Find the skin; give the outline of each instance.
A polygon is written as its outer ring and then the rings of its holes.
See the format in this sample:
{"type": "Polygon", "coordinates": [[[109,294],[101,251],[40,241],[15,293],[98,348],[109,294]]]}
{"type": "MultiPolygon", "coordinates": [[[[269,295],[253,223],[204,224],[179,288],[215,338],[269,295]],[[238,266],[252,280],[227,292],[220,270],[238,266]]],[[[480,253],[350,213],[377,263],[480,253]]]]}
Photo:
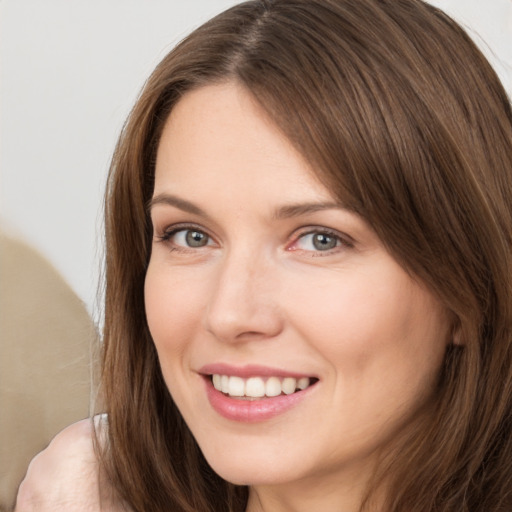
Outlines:
{"type": "Polygon", "coordinates": [[[151,213],[155,236],[145,284],[146,314],[168,388],[209,463],[225,480],[250,486],[249,511],[357,511],[366,484],[381,450],[391,442],[431,396],[449,339],[450,317],[439,301],[392,258],[372,229],[362,218],[338,205],[301,156],[240,85],[227,83],[207,86],[186,94],[172,111],[164,129],[157,156],[154,198],[151,213]],[[317,377],[318,381],[298,405],[271,419],[255,423],[234,422],[219,415],[209,404],[200,370],[204,365],[220,362],[236,366],[251,364],[269,366],[317,377]],[[202,232],[207,244],[196,248],[187,245],[186,228],[202,232]],[[327,233],[334,246],[325,251],[312,244],[312,233],[327,233]],[[287,206],[313,204],[323,207],[291,209],[287,206]],[[168,197],[191,203],[187,207],[168,197]]]}
{"type": "MultiPolygon", "coordinates": [[[[131,508],[120,501],[118,497],[105,478],[100,478],[100,466],[93,445],[93,426],[91,420],[87,419],[68,426],[53,439],[49,446],[33,459],[18,492],[15,512],[131,512],[131,508]]],[[[100,416],[96,416],[94,420],[99,427],[100,416]]]]}

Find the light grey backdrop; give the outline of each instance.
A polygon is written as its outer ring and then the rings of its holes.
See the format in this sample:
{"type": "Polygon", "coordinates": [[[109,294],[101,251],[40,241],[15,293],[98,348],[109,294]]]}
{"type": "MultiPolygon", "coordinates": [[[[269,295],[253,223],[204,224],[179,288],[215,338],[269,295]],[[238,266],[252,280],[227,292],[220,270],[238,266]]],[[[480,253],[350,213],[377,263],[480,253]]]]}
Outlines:
{"type": "MultiPolygon", "coordinates": [[[[192,29],[216,13],[237,2],[231,0],[21,0],[2,0],[0,7],[0,228],[29,243],[51,261],[85,303],[91,312],[94,308],[101,253],[101,199],[110,157],[123,122],[145,79],[157,63],[173,45],[192,29]]],[[[431,0],[470,28],[474,37],[491,59],[509,92],[512,92],[512,0],[431,0]]]]}

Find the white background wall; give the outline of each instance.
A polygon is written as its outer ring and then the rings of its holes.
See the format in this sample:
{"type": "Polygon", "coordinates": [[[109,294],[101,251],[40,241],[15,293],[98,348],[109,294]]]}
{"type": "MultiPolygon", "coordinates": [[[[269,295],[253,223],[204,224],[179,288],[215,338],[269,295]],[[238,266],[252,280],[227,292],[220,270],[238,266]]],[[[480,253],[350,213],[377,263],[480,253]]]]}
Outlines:
{"type": "MultiPolygon", "coordinates": [[[[145,79],[168,50],[189,31],[216,13],[237,2],[231,0],[0,0],[0,228],[27,242],[48,258],[92,311],[94,307],[101,254],[101,199],[110,157],[123,122],[145,79]]],[[[471,28],[474,36],[495,65],[508,91],[512,94],[512,0],[432,0],[440,7],[471,28]]]]}

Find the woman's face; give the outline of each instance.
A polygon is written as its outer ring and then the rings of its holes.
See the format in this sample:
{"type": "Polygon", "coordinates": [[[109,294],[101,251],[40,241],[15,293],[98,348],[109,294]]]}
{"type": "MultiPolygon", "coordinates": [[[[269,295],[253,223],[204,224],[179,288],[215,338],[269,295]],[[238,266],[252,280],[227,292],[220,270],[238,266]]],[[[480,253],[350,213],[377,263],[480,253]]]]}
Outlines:
{"type": "Polygon", "coordinates": [[[406,273],[387,251],[370,226],[357,215],[345,209],[315,177],[311,168],[240,86],[225,84],[208,86],[186,94],[172,111],[164,129],[157,155],[155,189],[151,205],[154,239],[145,285],[147,319],[168,389],[211,466],[224,478],[235,483],[256,485],[314,481],[318,477],[336,476],[370,467],[380,448],[393,439],[432,394],[449,338],[449,315],[428,290],[406,273]]]}

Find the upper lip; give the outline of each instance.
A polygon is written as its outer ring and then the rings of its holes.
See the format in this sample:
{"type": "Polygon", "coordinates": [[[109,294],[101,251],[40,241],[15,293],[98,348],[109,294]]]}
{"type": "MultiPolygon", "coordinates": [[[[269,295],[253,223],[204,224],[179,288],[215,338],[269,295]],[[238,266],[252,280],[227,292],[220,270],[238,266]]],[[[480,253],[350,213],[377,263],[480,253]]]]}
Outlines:
{"type": "Polygon", "coordinates": [[[220,375],[237,376],[243,378],[258,377],[269,377],[273,376],[282,377],[292,377],[298,379],[304,377],[313,377],[313,375],[300,372],[286,370],[278,368],[251,364],[240,366],[236,366],[225,363],[213,363],[205,365],[199,369],[199,373],[206,375],[212,375],[216,374],[220,375]]]}

